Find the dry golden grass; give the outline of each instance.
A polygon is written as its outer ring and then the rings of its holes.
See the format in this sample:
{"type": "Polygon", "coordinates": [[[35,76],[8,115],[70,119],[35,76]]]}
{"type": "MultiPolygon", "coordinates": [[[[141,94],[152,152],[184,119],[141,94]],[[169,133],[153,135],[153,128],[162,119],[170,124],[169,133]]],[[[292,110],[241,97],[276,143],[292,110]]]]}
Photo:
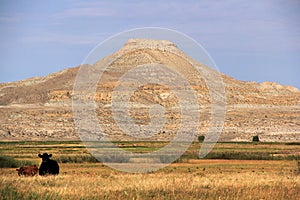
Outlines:
{"type": "Polygon", "coordinates": [[[61,168],[61,173],[57,176],[39,177],[41,176],[29,177],[19,177],[14,169],[0,169],[0,199],[21,199],[231,199],[286,199],[293,200],[300,199],[300,177],[295,171],[297,168],[295,161],[282,161],[212,160],[193,160],[186,163],[177,163],[155,172],[143,174],[134,174],[118,172],[100,164],[90,164],[86,163],[76,164],[60,164],[61,168]]]}
{"type": "MultiPolygon", "coordinates": [[[[194,159],[198,153],[201,144],[193,143],[186,155],[179,163],[175,163],[156,172],[143,174],[132,174],[116,171],[97,163],[93,163],[87,150],[81,142],[2,142],[0,146],[0,156],[9,156],[19,161],[30,161],[37,164],[41,162],[36,153],[53,153],[55,159],[61,162],[65,159],[66,163],[60,163],[61,173],[57,176],[39,177],[19,177],[14,168],[0,168],[0,199],[101,199],[231,199],[300,199],[299,193],[300,189],[300,178],[296,161],[298,157],[286,158],[291,155],[298,155],[300,146],[296,144],[266,143],[217,143],[213,151],[219,156],[226,155],[237,155],[242,160],[224,160],[216,159],[212,160],[194,159]],[[267,155],[279,155],[284,154],[283,160],[275,160],[267,155]],[[257,157],[262,160],[244,160],[248,157],[252,159],[257,157]]],[[[152,143],[142,142],[137,145],[129,142],[117,143],[117,145],[135,152],[143,152],[152,151],[156,148],[164,145],[164,143],[152,143]]]]}

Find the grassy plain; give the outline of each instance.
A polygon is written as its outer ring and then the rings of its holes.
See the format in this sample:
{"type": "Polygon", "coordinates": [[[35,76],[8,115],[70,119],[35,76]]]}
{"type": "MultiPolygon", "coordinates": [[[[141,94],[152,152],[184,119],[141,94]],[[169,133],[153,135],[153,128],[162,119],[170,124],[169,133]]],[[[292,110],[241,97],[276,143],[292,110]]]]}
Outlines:
{"type": "MultiPolygon", "coordinates": [[[[300,177],[297,164],[299,157],[299,144],[267,143],[218,143],[208,157],[213,159],[197,159],[197,154],[201,144],[193,143],[186,153],[177,162],[155,172],[139,174],[132,174],[114,170],[100,163],[96,162],[82,143],[78,142],[0,142],[0,156],[6,156],[14,158],[19,163],[30,163],[39,165],[40,161],[36,154],[45,152],[53,154],[53,159],[58,160],[61,170],[59,176],[37,177],[19,177],[14,168],[0,168],[0,199],[273,199],[300,199],[300,177]]],[[[140,152],[153,151],[166,144],[157,142],[119,142],[115,144],[129,151],[140,152]]]]}

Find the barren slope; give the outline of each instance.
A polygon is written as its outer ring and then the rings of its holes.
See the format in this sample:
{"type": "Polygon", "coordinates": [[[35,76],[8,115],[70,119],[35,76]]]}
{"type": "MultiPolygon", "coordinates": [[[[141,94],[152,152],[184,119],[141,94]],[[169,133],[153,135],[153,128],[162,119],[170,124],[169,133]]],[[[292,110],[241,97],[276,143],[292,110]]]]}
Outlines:
{"type": "MultiPolygon", "coordinates": [[[[79,66],[58,72],[45,77],[38,77],[12,83],[5,83],[0,85],[0,139],[78,139],[73,122],[71,103],[73,85],[79,66]]],[[[238,81],[221,73],[225,85],[228,109],[221,139],[226,140],[250,140],[252,135],[260,134],[263,140],[272,141],[298,141],[300,137],[300,93],[296,88],[289,86],[284,86],[274,83],[260,83],[238,81]]],[[[99,82],[95,99],[98,105],[97,112],[99,120],[107,134],[114,139],[129,139],[114,122],[111,110],[111,104],[112,92],[121,76],[131,69],[138,65],[157,63],[169,66],[185,77],[196,92],[199,104],[204,107],[201,111],[202,117],[199,123],[199,134],[204,134],[209,125],[210,113],[208,107],[211,101],[208,89],[203,78],[186,59],[188,56],[178,49],[175,44],[168,41],[134,39],[128,41],[122,49],[109,56],[115,59],[105,72],[99,82]]],[[[131,101],[136,105],[162,104],[167,110],[167,124],[163,129],[150,139],[157,140],[166,140],[172,138],[179,126],[180,112],[171,109],[178,103],[170,89],[160,85],[148,84],[140,88],[132,94],[131,101]]],[[[139,107],[131,110],[131,115],[137,124],[147,124],[151,120],[147,111],[139,107]]],[[[100,66],[103,60],[95,64],[100,66]]],[[[199,63],[197,64],[202,67],[207,67],[199,63]]]]}

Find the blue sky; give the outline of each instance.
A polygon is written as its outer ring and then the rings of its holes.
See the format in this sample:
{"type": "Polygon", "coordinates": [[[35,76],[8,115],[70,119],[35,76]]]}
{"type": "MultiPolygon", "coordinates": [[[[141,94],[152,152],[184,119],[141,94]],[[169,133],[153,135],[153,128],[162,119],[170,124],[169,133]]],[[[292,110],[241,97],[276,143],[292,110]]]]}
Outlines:
{"type": "Polygon", "coordinates": [[[300,1],[296,0],[228,0],[220,1],[206,0],[196,1],[182,0],[162,1],[91,1],[69,0],[46,1],[34,0],[23,1],[9,0],[0,0],[0,59],[0,82],[14,81],[36,76],[42,76],[65,68],[79,65],[96,45],[113,35],[129,29],[145,27],[162,27],[176,30],[184,33],[196,40],[209,52],[221,72],[240,80],[261,82],[270,81],[286,85],[292,85],[300,88],[300,1]]]}

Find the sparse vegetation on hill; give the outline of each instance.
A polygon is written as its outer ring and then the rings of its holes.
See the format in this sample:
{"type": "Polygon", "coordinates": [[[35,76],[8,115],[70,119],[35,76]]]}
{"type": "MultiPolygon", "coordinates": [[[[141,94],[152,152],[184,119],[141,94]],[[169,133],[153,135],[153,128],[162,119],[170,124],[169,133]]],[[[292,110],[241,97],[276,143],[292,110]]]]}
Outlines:
{"type": "MultiPolygon", "coordinates": [[[[79,140],[78,134],[75,130],[71,102],[73,94],[73,86],[79,67],[68,69],[42,77],[33,78],[17,82],[0,84],[0,139],[11,140],[24,140],[28,139],[45,140],[79,140]]],[[[239,81],[221,73],[226,91],[227,112],[224,126],[220,140],[225,141],[251,141],[253,135],[263,133],[260,137],[260,141],[271,141],[292,142],[299,141],[300,97],[300,92],[295,88],[274,83],[260,83],[239,81]]],[[[96,113],[104,131],[114,140],[133,140],[123,133],[113,119],[111,108],[112,93],[119,78],[134,66],[152,63],[158,63],[168,66],[176,71],[189,81],[200,105],[204,107],[200,109],[201,117],[198,134],[202,135],[206,133],[210,123],[210,94],[203,78],[185,58],[189,57],[170,41],[145,40],[141,39],[137,40],[133,39],[129,41],[118,51],[111,55],[111,58],[117,58],[107,69],[97,87],[95,98],[97,106],[96,113]],[[138,51],[137,47],[145,47],[138,51]]],[[[140,109],[140,105],[159,104],[165,106],[167,122],[163,131],[152,136],[151,140],[167,141],[172,138],[176,133],[180,124],[180,112],[171,109],[178,104],[178,100],[167,86],[148,84],[137,89],[130,98],[134,108],[130,111],[131,117],[139,124],[146,124],[150,121],[148,109],[140,109]]],[[[204,65],[197,63],[201,68],[206,69],[204,65]]],[[[96,65],[102,62],[100,60],[96,65]]]]}
{"type": "Polygon", "coordinates": [[[203,142],[205,140],[205,136],[204,135],[200,135],[199,137],[198,135],[198,140],[199,142],[203,142]]]}
{"type": "Polygon", "coordinates": [[[252,139],[253,142],[259,142],[260,140],[259,141],[259,136],[257,135],[255,136],[253,136],[252,139]]]}

